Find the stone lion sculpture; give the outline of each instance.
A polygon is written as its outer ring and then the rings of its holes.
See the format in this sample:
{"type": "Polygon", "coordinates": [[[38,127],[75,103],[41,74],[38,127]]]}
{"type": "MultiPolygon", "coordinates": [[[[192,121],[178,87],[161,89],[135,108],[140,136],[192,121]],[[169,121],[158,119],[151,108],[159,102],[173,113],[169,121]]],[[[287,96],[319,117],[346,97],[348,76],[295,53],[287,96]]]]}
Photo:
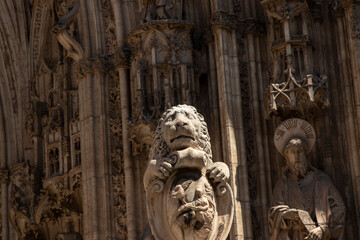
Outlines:
{"type": "Polygon", "coordinates": [[[203,117],[194,107],[186,105],[180,105],[169,108],[161,117],[155,133],[153,144],[150,150],[148,167],[144,176],[144,186],[146,190],[147,209],[151,231],[150,237],[143,237],[143,239],[159,239],[182,240],[221,239],[226,238],[229,232],[233,215],[233,197],[231,189],[226,182],[229,178],[229,170],[226,164],[222,162],[213,162],[209,133],[203,117]],[[225,229],[220,231],[217,229],[225,229]]]}
{"type": "Polygon", "coordinates": [[[209,176],[216,182],[227,181],[229,177],[229,170],[225,163],[220,162],[212,163],[212,156],[210,138],[206,123],[203,116],[197,112],[196,108],[186,105],[178,105],[169,109],[162,115],[155,132],[154,141],[150,150],[149,159],[150,159],[148,167],[144,177],[145,190],[153,179],[166,179],[173,171],[174,160],[177,158],[189,158],[189,161],[194,161],[193,163],[186,162],[186,164],[197,164],[195,161],[200,160],[209,168],[205,169],[210,173],[209,176]]]}

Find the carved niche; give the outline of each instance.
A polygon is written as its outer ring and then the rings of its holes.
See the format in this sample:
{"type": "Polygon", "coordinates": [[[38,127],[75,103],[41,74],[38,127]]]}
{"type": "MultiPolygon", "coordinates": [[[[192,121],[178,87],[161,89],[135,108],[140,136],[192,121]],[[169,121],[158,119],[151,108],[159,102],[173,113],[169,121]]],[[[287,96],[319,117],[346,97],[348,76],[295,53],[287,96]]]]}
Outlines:
{"type": "Polygon", "coordinates": [[[182,19],[183,7],[183,0],[143,0],[143,8],[141,14],[143,18],[144,23],[145,22],[153,20],[170,19],[176,19],[180,20],[182,19]]]}
{"type": "Polygon", "coordinates": [[[264,0],[261,3],[265,9],[268,19],[269,34],[268,35],[271,47],[272,65],[272,71],[271,82],[269,86],[268,95],[266,106],[266,113],[268,116],[273,115],[277,115],[285,119],[293,115],[303,117],[310,112],[320,110],[323,108],[328,107],[329,103],[328,97],[327,76],[322,74],[318,76],[317,69],[314,69],[313,44],[311,40],[312,24],[313,21],[318,21],[318,15],[313,11],[321,7],[321,3],[316,3],[316,9],[311,7],[315,4],[311,1],[301,0],[264,0]]]}
{"type": "MultiPolygon", "coordinates": [[[[132,107],[130,127],[130,139],[132,143],[132,153],[136,169],[135,176],[141,183],[146,169],[146,159],[149,154],[150,148],[158,119],[161,117],[161,113],[171,106],[181,103],[190,103],[195,102],[197,85],[194,75],[193,62],[193,51],[191,37],[193,25],[187,22],[179,20],[157,20],[155,21],[150,21],[136,28],[127,38],[127,42],[131,49],[130,68],[130,77],[131,101],[132,107]]],[[[146,224],[146,209],[144,205],[137,210],[142,218],[137,221],[140,229],[145,228],[146,224]]],[[[136,189],[136,195],[138,200],[142,203],[146,203],[146,193],[141,189],[136,189]]]]}
{"type": "Polygon", "coordinates": [[[178,105],[167,110],[162,116],[156,130],[153,143],[150,151],[149,162],[144,178],[144,184],[146,191],[146,203],[148,216],[152,234],[157,239],[185,240],[216,239],[226,239],[231,227],[234,209],[234,202],[232,191],[227,182],[229,175],[229,170],[226,164],[222,162],[212,162],[212,154],[207,126],[202,115],[198,113],[194,107],[186,105],[178,105]]]}
{"type": "Polygon", "coordinates": [[[134,116],[139,109],[146,118],[159,119],[161,110],[180,103],[188,103],[192,102],[195,90],[191,38],[192,24],[183,21],[167,20],[150,22],[142,25],[130,34],[127,41],[131,48],[131,87],[132,103],[137,103],[133,113],[134,116]]]}

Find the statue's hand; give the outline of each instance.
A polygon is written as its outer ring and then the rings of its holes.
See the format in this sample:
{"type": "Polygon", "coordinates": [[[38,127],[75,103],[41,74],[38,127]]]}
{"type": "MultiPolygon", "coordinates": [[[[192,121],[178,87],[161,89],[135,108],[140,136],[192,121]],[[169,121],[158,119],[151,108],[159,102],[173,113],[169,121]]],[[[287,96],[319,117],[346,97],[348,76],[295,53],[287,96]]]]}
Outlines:
{"type": "Polygon", "coordinates": [[[172,159],[170,158],[165,158],[161,159],[163,160],[160,164],[159,170],[162,174],[162,177],[160,178],[164,179],[168,177],[173,173],[174,169],[172,163],[172,159]]]}
{"type": "Polygon", "coordinates": [[[222,182],[226,182],[229,178],[230,175],[228,166],[225,163],[221,162],[214,162],[207,170],[208,175],[209,173],[209,178],[213,180],[214,183],[222,182]]]}
{"type": "Polygon", "coordinates": [[[287,209],[283,211],[282,215],[283,219],[291,220],[295,220],[299,219],[298,212],[298,210],[293,208],[289,209],[287,209]]]}
{"type": "Polygon", "coordinates": [[[305,237],[305,240],[322,240],[324,235],[324,234],[323,230],[319,227],[318,227],[314,229],[305,237]]]}
{"type": "Polygon", "coordinates": [[[155,159],[150,161],[148,167],[146,171],[149,176],[150,180],[151,179],[155,177],[160,179],[164,179],[170,176],[173,171],[173,165],[171,164],[172,160],[173,159],[167,158],[166,157],[161,159],[155,160],[155,159]]]}

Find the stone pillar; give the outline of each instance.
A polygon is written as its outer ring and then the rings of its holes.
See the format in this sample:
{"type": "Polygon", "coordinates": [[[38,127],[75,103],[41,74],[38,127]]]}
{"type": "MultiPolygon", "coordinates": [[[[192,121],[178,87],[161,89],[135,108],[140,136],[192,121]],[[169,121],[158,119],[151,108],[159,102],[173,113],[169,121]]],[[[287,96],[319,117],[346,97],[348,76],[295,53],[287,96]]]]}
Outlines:
{"type": "Polygon", "coordinates": [[[223,151],[223,161],[229,165],[230,171],[230,184],[234,192],[235,198],[235,210],[233,228],[231,233],[232,239],[251,239],[252,235],[251,222],[251,210],[248,185],[248,176],[246,162],[246,156],[244,132],[243,125],[240,80],[238,62],[237,44],[235,27],[236,23],[233,14],[220,11],[213,12],[213,30],[215,41],[215,51],[218,87],[219,95],[219,102],[221,126],[223,151]],[[241,191],[237,186],[242,185],[241,191]]]}
{"type": "Polygon", "coordinates": [[[2,214],[1,221],[1,236],[3,240],[9,240],[9,204],[8,191],[9,179],[8,174],[9,176],[8,170],[2,169],[0,173],[1,191],[1,216],[2,214]]]}
{"type": "MultiPolygon", "coordinates": [[[[344,86],[342,90],[343,91],[345,107],[344,111],[345,113],[345,119],[346,123],[345,128],[347,132],[348,148],[349,155],[351,160],[350,161],[351,171],[353,182],[355,205],[358,213],[360,208],[359,204],[360,200],[360,165],[358,160],[356,161],[355,159],[359,159],[359,147],[358,136],[359,132],[356,129],[357,122],[356,121],[356,109],[354,112],[354,90],[351,81],[351,76],[348,59],[347,48],[345,40],[346,34],[344,27],[344,20],[343,9],[339,7],[333,8],[333,13],[336,19],[338,34],[338,38],[339,54],[338,58],[340,64],[341,74],[343,78],[344,86]]],[[[360,227],[360,217],[357,213],[358,227],[360,227]]]]}
{"type": "Polygon", "coordinates": [[[81,156],[82,170],[84,213],[84,239],[94,240],[107,239],[114,239],[115,234],[112,193],[112,178],[111,165],[109,153],[108,129],[107,100],[107,75],[106,77],[107,68],[105,67],[106,59],[101,57],[84,59],[79,66],[79,70],[81,74],[81,79],[79,79],[79,97],[81,129],[80,133],[82,154],[81,156]]]}

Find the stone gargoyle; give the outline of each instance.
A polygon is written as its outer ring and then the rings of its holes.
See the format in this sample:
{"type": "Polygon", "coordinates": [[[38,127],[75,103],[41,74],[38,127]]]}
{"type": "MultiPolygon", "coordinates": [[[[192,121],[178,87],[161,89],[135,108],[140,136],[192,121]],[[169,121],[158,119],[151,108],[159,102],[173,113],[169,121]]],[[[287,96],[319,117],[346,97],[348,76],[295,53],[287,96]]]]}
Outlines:
{"type": "Polygon", "coordinates": [[[151,230],[150,236],[142,239],[193,240],[204,240],[227,239],[232,223],[234,207],[233,193],[227,181],[229,177],[229,168],[224,162],[212,162],[211,146],[207,126],[203,117],[194,107],[186,105],[178,105],[167,110],[162,116],[156,130],[153,144],[150,151],[148,167],[144,176],[144,183],[146,194],[147,213],[151,230]]]}

